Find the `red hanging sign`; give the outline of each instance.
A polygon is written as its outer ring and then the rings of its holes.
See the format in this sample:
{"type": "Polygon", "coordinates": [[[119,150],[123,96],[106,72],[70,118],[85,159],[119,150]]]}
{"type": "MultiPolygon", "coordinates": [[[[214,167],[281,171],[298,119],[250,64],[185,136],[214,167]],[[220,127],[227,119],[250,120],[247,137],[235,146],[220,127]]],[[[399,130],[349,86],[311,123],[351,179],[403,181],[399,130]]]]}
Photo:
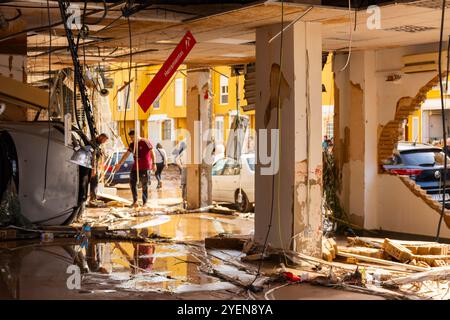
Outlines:
{"type": "Polygon", "coordinates": [[[137,101],[143,111],[146,112],[178,68],[196,43],[196,41],[192,34],[188,31],[177,46],[151,81],[139,97],[137,101]]]}

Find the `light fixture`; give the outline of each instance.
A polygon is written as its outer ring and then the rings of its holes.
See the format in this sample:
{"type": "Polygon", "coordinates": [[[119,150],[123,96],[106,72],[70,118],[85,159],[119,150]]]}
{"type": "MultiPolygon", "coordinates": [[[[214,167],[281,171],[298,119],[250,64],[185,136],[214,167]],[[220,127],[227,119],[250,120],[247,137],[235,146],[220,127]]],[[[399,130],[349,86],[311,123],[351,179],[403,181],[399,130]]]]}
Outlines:
{"type": "Polygon", "coordinates": [[[92,161],[93,155],[92,157],[92,152],[85,147],[81,147],[77,150],[75,150],[70,160],[72,163],[88,168],[92,168],[92,161]]]}

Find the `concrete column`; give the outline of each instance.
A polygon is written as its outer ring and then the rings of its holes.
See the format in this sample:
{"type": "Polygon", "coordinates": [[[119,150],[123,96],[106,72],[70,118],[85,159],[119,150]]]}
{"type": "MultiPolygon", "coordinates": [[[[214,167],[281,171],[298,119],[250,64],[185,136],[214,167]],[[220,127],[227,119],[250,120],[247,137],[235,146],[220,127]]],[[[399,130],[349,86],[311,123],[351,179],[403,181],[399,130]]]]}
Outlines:
{"type": "Polygon", "coordinates": [[[281,40],[279,36],[269,44],[269,40],[281,30],[279,24],[258,28],[256,34],[256,77],[257,97],[256,104],[257,160],[255,184],[255,241],[263,245],[268,231],[268,242],[272,247],[290,249],[319,257],[321,253],[322,223],[321,210],[322,187],[321,118],[321,25],[316,23],[299,22],[284,32],[280,79],[280,50],[281,40]],[[270,133],[270,129],[279,128],[280,140],[270,133]],[[266,158],[266,154],[272,154],[272,170],[266,158]],[[269,129],[267,142],[264,138],[264,129],[269,129]],[[277,115],[278,97],[280,102],[279,119],[277,115]],[[273,161],[278,161],[279,165],[273,165],[273,161]]]}
{"type": "Polygon", "coordinates": [[[209,130],[211,129],[212,115],[212,105],[211,98],[207,93],[211,85],[210,74],[209,69],[187,72],[187,129],[190,135],[187,140],[189,156],[187,167],[187,191],[186,198],[189,208],[198,208],[212,204],[211,190],[212,192],[211,167],[211,163],[203,156],[208,154],[211,150],[209,130]]]}
{"type": "Polygon", "coordinates": [[[347,67],[343,69],[347,61],[347,54],[336,54],[333,66],[335,75],[336,90],[335,109],[335,155],[342,173],[342,202],[351,222],[362,227],[376,226],[377,191],[377,176],[378,172],[377,161],[378,117],[376,67],[375,51],[362,51],[353,53],[347,67]]]}

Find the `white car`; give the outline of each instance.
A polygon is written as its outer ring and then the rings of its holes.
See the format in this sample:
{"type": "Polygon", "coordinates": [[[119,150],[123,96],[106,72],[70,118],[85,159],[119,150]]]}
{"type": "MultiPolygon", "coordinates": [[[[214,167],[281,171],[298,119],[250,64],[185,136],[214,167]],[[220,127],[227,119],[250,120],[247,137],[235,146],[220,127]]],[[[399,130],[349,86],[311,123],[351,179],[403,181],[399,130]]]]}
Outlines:
{"type": "Polygon", "coordinates": [[[214,163],[212,169],[212,196],[214,201],[235,203],[240,211],[245,212],[249,211],[252,209],[254,201],[254,190],[255,154],[242,154],[240,160],[240,164],[237,160],[230,158],[221,158],[214,163]]]}

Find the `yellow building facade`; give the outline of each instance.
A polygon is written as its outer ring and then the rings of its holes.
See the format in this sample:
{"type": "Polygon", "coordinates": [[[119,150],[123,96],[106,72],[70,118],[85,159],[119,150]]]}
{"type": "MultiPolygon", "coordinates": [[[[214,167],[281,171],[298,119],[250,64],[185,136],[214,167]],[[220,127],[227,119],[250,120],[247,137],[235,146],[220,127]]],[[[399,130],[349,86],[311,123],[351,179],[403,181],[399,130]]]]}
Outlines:
{"type": "MultiPolygon", "coordinates": [[[[112,66],[108,76],[114,80],[114,85],[109,95],[112,118],[117,124],[118,133],[122,138],[125,146],[127,145],[126,134],[129,130],[134,129],[143,137],[149,138],[155,144],[159,142],[163,144],[164,148],[169,152],[184,135],[180,134],[180,129],[185,131],[187,127],[186,114],[186,88],[187,82],[185,65],[180,66],[178,70],[146,113],[138,106],[137,99],[158,71],[161,66],[159,65],[134,68],[129,72],[128,63],[112,66]],[[126,109],[127,93],[129,97],[126,109]]],[[[233,75],[231,66],[215,66],[210,69],[211,81],[211,95],[213,112],[212,121],[212,126],[215,131],[215,139],[216,143],[225,145],[233,119],[238,114],[248,119],[249,127],[254,130],[255,126],[255,110],[244,111],[247,102],[244,98],[244,75],[237,76],[233,75]]],[[[334,100],[334,79],[332,71],[332,56],[330,55],[322,72],[323,136],[332,137],[333,128],[334,100]]]]}
{"type": "MultiPolygon", "coordinates": [[[[405,126],[405,140],[426,143],[440,142],[442,139],[442,127],[441,104],[441,94],[439,84],[428,91],[426,99],[419,110],[418,110],[408,117],[405,126]]],[[[444,94],[444,103],[446,107],[445,113],[446,121],[446,125],[447,133],[450,128],[450,106],[449,91],[444,94]]],[[[444,91],[445,89],[445,78],[444,80],[444,91]]]]}
{"type": "MultiPolygon", "coordinates": [[[[130,73],[127,63],[111,67],[109,75],[114,80],[114,86],[109,96],[112,118],[117,124],[118,131],[125,145],[127,145],[125,134],[132,129],[137,130],[142,137],[148,138],[155,144],[159,142],[170,152],[180,138],[185,136],[177,130],[186,130],[187,126],[186,115],[186,88],[187,82],[185,65],[180,66],[178,70],[146,113],[137,104],[137,99],[158,71],[161,66],[157,65],[153,66],[133,68],[130,73]],[[129,96],[128,103],[125,109],[128,94],[129,96]]],[[[244,75],[234,76],[230,66],[219,66],[211,68],[211,92],[213,115],[212,123],[216,133],[215,138],[216,142],[225,144],[232,121],[238,112],[242,116],[247,117],[251,128],[254,129],[254,110],[245,112],[243,108],[247,104],[244,98],[244,75]],[[239,102],[237,100],[237,92],[239,92],[239,102]],[[239,112],[237,107],[239,103],[239,112]]]]}
{"type": "Polygon", "coordinates": [[[325,65],[322,70],[322,137],[332,138],[333,136],[334,124],[333,119],[334,121],[334,75],[332,69],[332,65],[333,55],[329,54],[325,65]]]}

